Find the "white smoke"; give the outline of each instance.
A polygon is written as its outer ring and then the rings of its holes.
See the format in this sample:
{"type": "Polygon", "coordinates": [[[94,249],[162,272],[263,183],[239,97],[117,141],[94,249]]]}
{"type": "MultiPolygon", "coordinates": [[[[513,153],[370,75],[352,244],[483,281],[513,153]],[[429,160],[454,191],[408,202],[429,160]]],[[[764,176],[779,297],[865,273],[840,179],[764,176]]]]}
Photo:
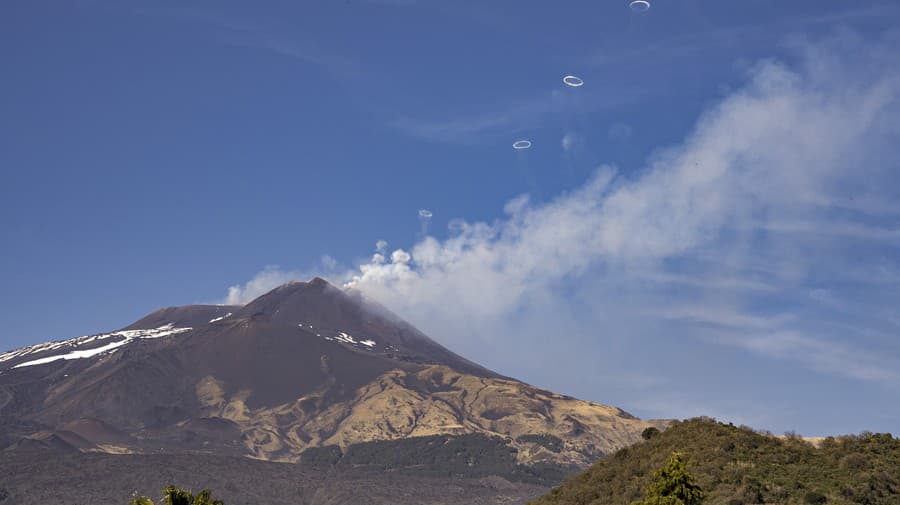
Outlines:
{"type": "Polygon", "coordinates": [[[282,270],[276,265],[269,265],[262,271],[255,275],[253,279],[242,285],[234,285],[228,288],[228,293],[223,303],[227,305],[242,305],[270,291],[276,287],[296,279],[303,279],[306,277],[303,273],[295,271],[286,271],[282,270]]]}
{"type": "MultiPolygon", "coordinates": [[[[602,166],[581,187],[541,204],[521,195],[504,206],[505,215],[493,222],[450,221],[450,236],[442,240],[427,235],[406,250],[377,246],[373,258],[355,270],[330,277],[362,291],[460,353],[491,368],[573,394],[643,409],[642,415],[691,415],[729,411],[733,417],[771,421],[772,388],[792,388],[794,401],[815,397],[803,382],[760,385],[771,371],[793,378],[815,373],[817,381],[866,381],[868,388],[900,386],[896,306],[900,283],[900,182],[895,169],[900,149],[900,67],[896,62],[896,38],[877,45],[845,36],[819,44],[799,46],[796,65],[763,60],[748,75],[747,84],[708,109],[682,143],[658,152],[639,170],[602,166]],[[768,403],[756,411],[735,392],[758,393],[768,403]],[[729,367],[711,386],[707,376],[718,358],[729,367]],[[673,397],[683,410],[672,410],[673,397]]],[[[237,291],[239,300],[258,283],[253,281],[237,291]]]]}
{"type": "MultiPolygon", "coordinates": [[[[455,339],[502,338],[497,335],[473,335],[473,328],[503,328],[502,320],[561,301],[567,285],[589,282],[598,299],[609,300],[623,285],[637,294],[631,302],[652,306],[673,286],[709,287],[695,292],[694,309],[707,313],[745,311],[746,291],[793,288],[806,282],[812,270],[821,268],[837,278],[853,268],[842,251],[847,240],[861,240],[870,248],[898,245],[900,233],[878,217],[879,208],[868,205],[869,215],[847,211],[850,187],[868,202],[891,199],[886,192],[898,186],[882,160],[898,135],[898,65],[889,63],[890,52],[882,47],[860,51],[859,41],[841,40],[803,48],[802,64],[793,68],[774,61],[763,61],[753,69],[747,85],[707,111],[684,143],[657,154],[641,171],[624,173],[611,166],[602,167],[581,187],[546,204],[532,205],[523,196],[507,205],[507,217],[492,223],[454,222],[452,237],[441,241],[429,236],[390,260],[363,264],[347,285],[360,289],[432,332],[455,339]],[[712,289],[727,290],[727,298],[706,299],[712,289]]],[[[859,378],[897,378],[884,370],[892,365],[871,354],[845,355],[862,363],[843,367],[826,358],[827,349],[843,349],[844,345],[823,340],[817,353],[808,352],[818,337],[790,335],[794,344],[773,352],[760,343],[785,334],[784,322],[769,329],[736,324],[736,343],[746,349],[807,364],[816,369],[859,378]]]]}

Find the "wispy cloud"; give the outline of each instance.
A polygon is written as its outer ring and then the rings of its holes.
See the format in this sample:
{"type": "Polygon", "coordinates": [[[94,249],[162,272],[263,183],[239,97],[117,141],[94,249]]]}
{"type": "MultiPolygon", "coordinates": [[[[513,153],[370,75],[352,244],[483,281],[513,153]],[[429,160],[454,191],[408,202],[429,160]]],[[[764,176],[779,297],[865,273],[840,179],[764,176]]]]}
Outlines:
{"type": "Polygon", "coordinates": [[[785,359],[805,365],[823,373],[833,374],[866,381],[876,381],[897,384],[900,379],[900,359],[859,349],[856,346],[819,337],[815,337],[795,331],[777,331],[775,332],[741,335],[733,339],[732,343],[757,353],[781,359],[785,359]]]}
{"type": "Polygon", "coordinates": [[[794,15],[767,19],[763,22],[753,23],[723,25],[710,23],[711,28],[704,30],[696,30],[662,39],[658,39],[645,43],[637,43],[625,49],[618,47],[614,50],[603,47],[593,50],[585,60],[585,64],[594,68],[604,68],[632,61],[670,61],[694,56],[713,47],[729,46],[738,42],[745,44],[751,41],[769,40],[773,32],[788,27],[796,33],[812,27],[859,20],[883,18],[900,12],[900,8],[893,4],[884,3],[879,5],[855,6],[844,9],[816,14],[794,15]]]}
{"type": "Polygon", "coordinates": [[[900,290],[895,282],[900,272],[893,198],[900,188],[895,166],[885,160],[897,160],[900,131],[900,71],[889,48],[894,43],[843,36],[797,47],[796,65],[767,60],[753,66],[747,83],[707,110],[681,144],[659,151],[642,169],[625,173],[612,166],[601,167],[583,186],[540,205],[522,196],[507,203],[504,216],[492,222],[455,221],[448,239],[426,237],[409,248],[378,255],[355,271],[331,277],[368,294],[450,345],[483,362],[531,370],[537,380],[553,380],[570,372],[556,369],[541,376],[548,358],[602,361],[608,368],[631,370],[645,362],[653,363],[654,373],[680,384],[695,371],[683,368],[668,369],[671,354],[684,346],[702,346],[704,354],[726,349],[808,374],[898,388],[900,356],[875,336],[897,334],[896,305],[900,290]],[[829,306],[853,296],[869,317],[846,320],[847,314],[829,306]],[[842,203],[865,197],[864,212],[849,211],[842,203]],[[621,364],[628,357],[641,363],[621,364]]]}
{"type": "Polygon", "coordinates": [[[324,46],[312,38],[305,38],[295,30],[288,32],[279,28],[271,23],[255,22],[243,17],[227,14],[221,9],[214,10],[190,6],[166,7],[140,7],[136,11],[146,15],[165,16],[193,21],[200,25],[205,25],[219,31],[214,38],[225,45],[252,48],[273,53],[302,62],[318,66],[340,77],[357,77],[364,72],[360,62],[324,46]]]}
{"type": "MultiPolygon", "coordinates": [[[[512,118],[518,114],[505,111],[489,116],[474,116],[467,118],[459,118],[442,121],[425,121],[404,117],[396,120],[391,124],[398,129],[416,137],[431,141],[452,142],[473,142],[486,131],[507,128],[514,123],[512,118]]],[[[538,116],[542,114],[538,107],[534,109],[517,111],[526,115],[538,116]]]]}
{"type": "MultiPolygon", "coordinates": [[[[894,132],[900,85],[896,67],[858,59],[853,41],[840,40],[840,51],[803,50],[803,65],[793,68],[768,60],[755,66],[748,84],[706,112],[686,142],[661,153],[636,177],[621,176],[613,167],[600,168],[586,185],[543,205],[532,205],[524,198],[507,205],[507,218],[491,223],[458,223],[456,234],[443,241],[428,237],[410,249],[411,261],[365,264],[349,283],[448,335],[460,313],[476,320],[489,320],[526,310],[560,294],[560,285],[585,278],[615,286],[651,279],[681,283],[681,292],[702,303],[655,313],[662,320],[675,317],[699,327],[714,325],[769,332],[747,338],[740,346],[749,351],[773,356],[774,343],[783,340],[786,346],[782,355],[823,372],[838,372],[826,362],[839,348],[787,329],[798,324],[799,315],[762,316],[749,308],[760,290],[795,289],[809,279],[811,268],[844,269],[847,259],[837,252],[847,240],[867,242],[866,248],[894,247],[897,237],[896,226],[822,212],[822,202],[845,197],[846,183],[860,177],[875,177],[885,188],[897,183],[879,167],[867,166],[879,144],[871,140],[894,132]],[[729,310],[708,311],[704,295],[712,290],[728,293],[729,310]],[[701,260],[708,255],[731,258],[719,266],[701,260]],[[821,195],[813,206],[797,195],[821,195]],[[801,257],[814,248],[819,259],[801,257]],[[761,272],[755,268],[760,261],[770,264],[761,272]],[[690,285],[685,276],[701,280],[690,285]]],[[[847,354],[852,377],[869,380],[895,380],[895,375],[869,371],[881,368],[866,365],[867,354],[847,354]]],[[[650,284],[638,289],[645,303],[664,296],[666,291],[650,284]]]]}
{"type": "Polygon", "coordinates": [[[566,89],[560,82],[560,88],[552,89],[526,98],[506,100],[501,106],[471,114],[464,114],[446,118],[424,118],[402,117],[391,123],[395,128],[412,136],[435,142],[469,144],[491,142],[500,137],[511,137],[518,132],[526,131],[557,121],[562,122],[562,116],[575,116],[610,109],[634,102],[647,95],[648,90],[637,86],[623,90],[610,88],[608,83],[592,82],[582,88],[566,89]]]}

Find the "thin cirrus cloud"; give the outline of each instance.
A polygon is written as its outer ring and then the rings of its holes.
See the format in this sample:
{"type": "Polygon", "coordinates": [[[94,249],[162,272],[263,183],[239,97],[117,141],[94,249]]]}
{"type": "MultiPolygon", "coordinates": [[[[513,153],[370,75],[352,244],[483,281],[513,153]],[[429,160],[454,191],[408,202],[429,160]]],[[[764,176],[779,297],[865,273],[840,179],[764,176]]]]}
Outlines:
{"type": "Polygon", "coordinates": [[[514,100],[499,100],[503,105],[468,115],[446,118],[420,118],[404,116],[391,122],[391,126],[407,135],[429,141],[453,144],[479,144],[509,135],[510,130],[517,131],[535,128],[564,116],[612,109],[638,100],[648,95],[652,86],[636,86],[625,89],[613,89],[610,84],[596,83],[589,88],[567,89],[550,89],[546,92],[514,100]]]}
{"type": "MultiPolygon", "coordinates": [[[[457,234],[442,242],[429,236],[410,249],[411,261],[365,265],[349,284],[422,321],[445,321],[460,313],[480,319],[513,313],[528,305],[531,293],[553,291],[554,285],[568,278],[623,279],[693,273],[696,279],[729,277],[737,294],[741,285],[772,285],[780,289],[798,287],[809,281],[812,269],[842,270],[850,262],[840,242],[860,240],[871,251],[896,247],[897,227],[863,216],[838,216],[803,201],[840,198],[848,180],[867,177],[866,192],[898,186],[884,167],[870,165],[886,147],[884,136],[892,133],[897,110],[898,76],[891,65],[878,65],[885,52],[867,51],[873,61],[854,61],[854,50],[861,41],[838,39],[803,48],[803,64],[792,68],[770,60],[756,65],[746,86],[705,113],[686,142],[657,156],[639,176],[627,179],[610,167],[601,168],[583,187],[544,205],[530,205],[523,199],[508,207],[508,217],[494,223],[461,223],[457,234]],[[802,257],[811,248],[820,251],[816,259],[802,257]]],[[[758,331],[757,315],[748,313],[743,330],[758,331]]],[[[772,334],[803,322],[775,320],[772,334]]],[[[799,359],[805,346],[793,346],[799,359]]],[[[645,287],[651,297],[658,284],[645,287]]],[[[875,372],[870,377],[889,377],[875,372]]]]}
{"type": "Polygon", "coordinates": [[[900,181],[883,160],[896,159],[900,122],[900,73],[891,59],[895,40],[867,41],[849,34],[813,43],[795,44],[797,63],[790,65],[766,59],[751,68],[745,85],[706,110],[683,143],[658,152],[642,170],[622,174],[614,167],[602,166],[584,185],[547,203],[535,204],[524,195],[506,204],[504,217],[492,222],[454,222],[449,239],[425,237],[411,247],[361,265],[358,271],[331,276],[388,306],[427,331],[486,364],[507,363],[502,356],[528,330],[520,320],[532,321],[534,328],[566,327],[555,341],[594,339],[598,349],[609,343],[594,328],[606,328],[604,335],[630,335],[632,340],[618,344],[642,347],[643,360],[665,359],[648,351],[648,343],[677,337],[719,349],[725,348],[837,378],[900,387],[900,356],[895,348],[868,335],[897,334],[900,321],[890,316],[900,289],[883,281],[884,272],[900,273],[895,198],[900,192],[900,181]],[[848,325],[847,314],[832,307],[843,302],[868,306],[868,315],[848,325]],[[545,320],[557,309],[570,311],[567,323],[545,320]],[[877,203],[841,205],[858,198],[877,203]]]}
{"type": "MultiPolygon", "coordinates": [[[[846,22],[851,20],[882,19],[896,14],[899,10],[896,4],[886,2],[879,5],[869,5],[861,6],[850,4],[843,10],[788,15],[773,19],[745,24],[722,25],[711,20],[708,25],[712,28],[679,34],[662,40],[633,45],[626,49],[619,49],[612,51],[604,47],[597,48],[586,58],[585,63],[593,69],[607,68],[631,61],[648,61],[657,62],[670,61],[692,57],[710,47],[727,47],[739,40],[744,43],[769,40],[773,31],[788,28],[793,32],[837,22],[846,22]]],[[[702,11],[696,14],[703,17],[702,11]]]]}
{"type": "Polygon", "coordinates": [[[366,73],[363,65],[358,61],[330,49],[310,39],[299,38],[295,33],[288,34],[269,23],[257,22],[236,14],[230,15],[218,10],[189,6],[153,6],[134,9],[137,13],[150,16],[164,16],[192,21],[218,32],[214,37],[221,43],[229,46],[250,48],[273,53],[288,58],[321,67],[330,73],[342,78],[357,77],[366,73]]]}

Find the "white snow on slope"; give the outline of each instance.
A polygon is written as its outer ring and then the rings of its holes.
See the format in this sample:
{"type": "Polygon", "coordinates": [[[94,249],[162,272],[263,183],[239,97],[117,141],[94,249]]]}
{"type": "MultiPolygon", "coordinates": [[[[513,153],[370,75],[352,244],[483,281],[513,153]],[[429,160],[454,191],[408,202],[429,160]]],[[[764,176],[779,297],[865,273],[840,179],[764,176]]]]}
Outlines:
{"type": "Polygon", "coordinates": [[[344,332],[339,331],[336,337],[334,337],[334,340],[345,343],[356,344],[357,342],[352,336],[344,332]]]}
{"type": "Polygon", "coordinates": [[[209,322],[209,323],[213,323],[224,319],[229,317],[233,314],[230,312],[226,314],[226,315],[211,319],[209,322]]]}
{"type": "Polygon", "coordinates": [[[36,345],[0,354],[0,362],[8,361],[13,359],[44,352],[64,349],[70,351],[63,354],[57,354],[18,364],[12,368],[18,368],[48,363],[60,360],[82,359],[112,351],[137,339],[152,339],[185,332],[192,328],[176,328],[170,323],[154,329],[127,330],[91,336],[84,336],[62,341],[36,345]],[[104,340],[117,337],[121,339],[102,346],[90,349],[76,349],[79,347],[98,340],[104,340]]]}
{"type": "MultiPolygon", "coordinates": [[[[363,346],[369,350],[374,350],[377,342],[371,339],[366,339],[358,340],[351,335],[343,331],[326,329],[324,331],[320,328],[319,332],[315,332],[316,336],[328,341],[354,345],[355,346],[363,346]]],[[[313,326],[308,323],[299,323],[298,326],[308,332],[313,333],[313,326]]]]}
{"type": "Polygon", "coordinates": [[[75,350],[63,355],[59,355],[51,356],[19,364],[12,368],[19,368],[49,363],[59,360],[66,360],[88,358],[117,348],[130,342],[127,338],[121,341],[113,342],[101,347],[83,350],[75,350]]]}
{"type": "MultiPolygon", "coordinates": [[[[367,347],[371,350],[375,347],[376,341],[370,339],[360,340],[356,340],[354,337],[347,333],[339,330],[335,336],[325,336],[324,339],[326,340],[355,345],[361,345],[367,347]]],[[[317,336],[322,336],[321,334],[317,334],[317,336]]]]}

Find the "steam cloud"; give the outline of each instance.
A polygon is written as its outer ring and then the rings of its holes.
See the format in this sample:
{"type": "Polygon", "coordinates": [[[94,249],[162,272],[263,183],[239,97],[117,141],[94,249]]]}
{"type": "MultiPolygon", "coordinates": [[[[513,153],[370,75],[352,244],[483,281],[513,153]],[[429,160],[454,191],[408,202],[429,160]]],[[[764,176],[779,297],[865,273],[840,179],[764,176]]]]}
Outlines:
{"type": "MultiPolygon", "coordinates": [[[[540,305],[567,296],[563,293],[587,284],[596,299],[619,306],[612,291],[626,289],[646,310],[661,302],[665,290],[677,289],[692,317],[656,316],[670,323],[688,324],[720,336],[715,339],[774,357],[795,360],[816,369],[862,379],[896,381],[896,361],[846,350],[851,345],[785,314],[748,310],[758,298],[784,290],[805,293],[816,290],[815,272],[830,274],[820,282],[880,283],[876,270],[898,276],[897,264],[876,263],[868,272],[857,260],[900,245],[900,230],[884,221],[899,209],[878,203],[890,201],[889,189],[897,186],[884,162],[898,131],[898,66],[887,64],[888,44],[861,48],[862,41],[843,39],[799,47],[803,63],[795,68],[773,61],[760,62],[752,71],[747,85],[706,112],[684,144],[659,153],[642,171],[625,173],[610,166],[600,167],[585,185],[546,204],[530,204],[526,195],[507,203],[505,218],[492,223],[455,222],[452,237],[442,241],[427,236],[408,252],[396,251],[390,262],[370,262],[347,282],[428,328],[459,339],[478,326],[537,309],[540,305]],[[853,255],[843,245],[848,239],[862,242],[853,255]],[[717,314],[744,314],[723,323],[717,314]],[[764,328],[747,322],[765,320],[764,328]],[[765,342],[782,341],[777,349],[765,342]],[[463,318],[471,322],[464,328],[458,321],[463,318]]],[[[627,317],[634,307],[623,307],[619,317],[627,317]]]]}
{"type": "MultiPolygon", "coordinates": [[[[894,310],[898,296],[900,231],[896,167],[884,162],[897,159],[900,133],[900,75],[893,50],[895,38],[874,45],[847,34],[816,44],[797,44],[798,64],[762,61],[749,72],[747,85],[707,110],[682,144],[657,153],[642,170],[624,171],[612,166],[601,166],[583,186],[546,203],[533,203],[524,195],[505,204],[505,217],[493,222],[452,222],[450,238],[425,237],[407,251],[396,249],[387,257],[385,244],[357,271],[331,277],[372,297],[470,357],[501,369],[518,367],[549,383],[568,380],[562,371],[553,377],[522,364],[540,346],[542,361],[563,353],[556,346],[602,345],[606,358],[595,364],[615,369],[618,360],[637,346],[700,346],[736,349],[773,360],[782,360],[831,376],[895,385],[900,384],[900,356],[886,343],[900,325],[894,310]]],[[[269,269],[246,285],[229,290],[229,300],[242,300],[282,279],[269,269]]],[[[642,375],[649,382],[656,373],[663,382],[678,371],[662,362],[642,375]]]]}

